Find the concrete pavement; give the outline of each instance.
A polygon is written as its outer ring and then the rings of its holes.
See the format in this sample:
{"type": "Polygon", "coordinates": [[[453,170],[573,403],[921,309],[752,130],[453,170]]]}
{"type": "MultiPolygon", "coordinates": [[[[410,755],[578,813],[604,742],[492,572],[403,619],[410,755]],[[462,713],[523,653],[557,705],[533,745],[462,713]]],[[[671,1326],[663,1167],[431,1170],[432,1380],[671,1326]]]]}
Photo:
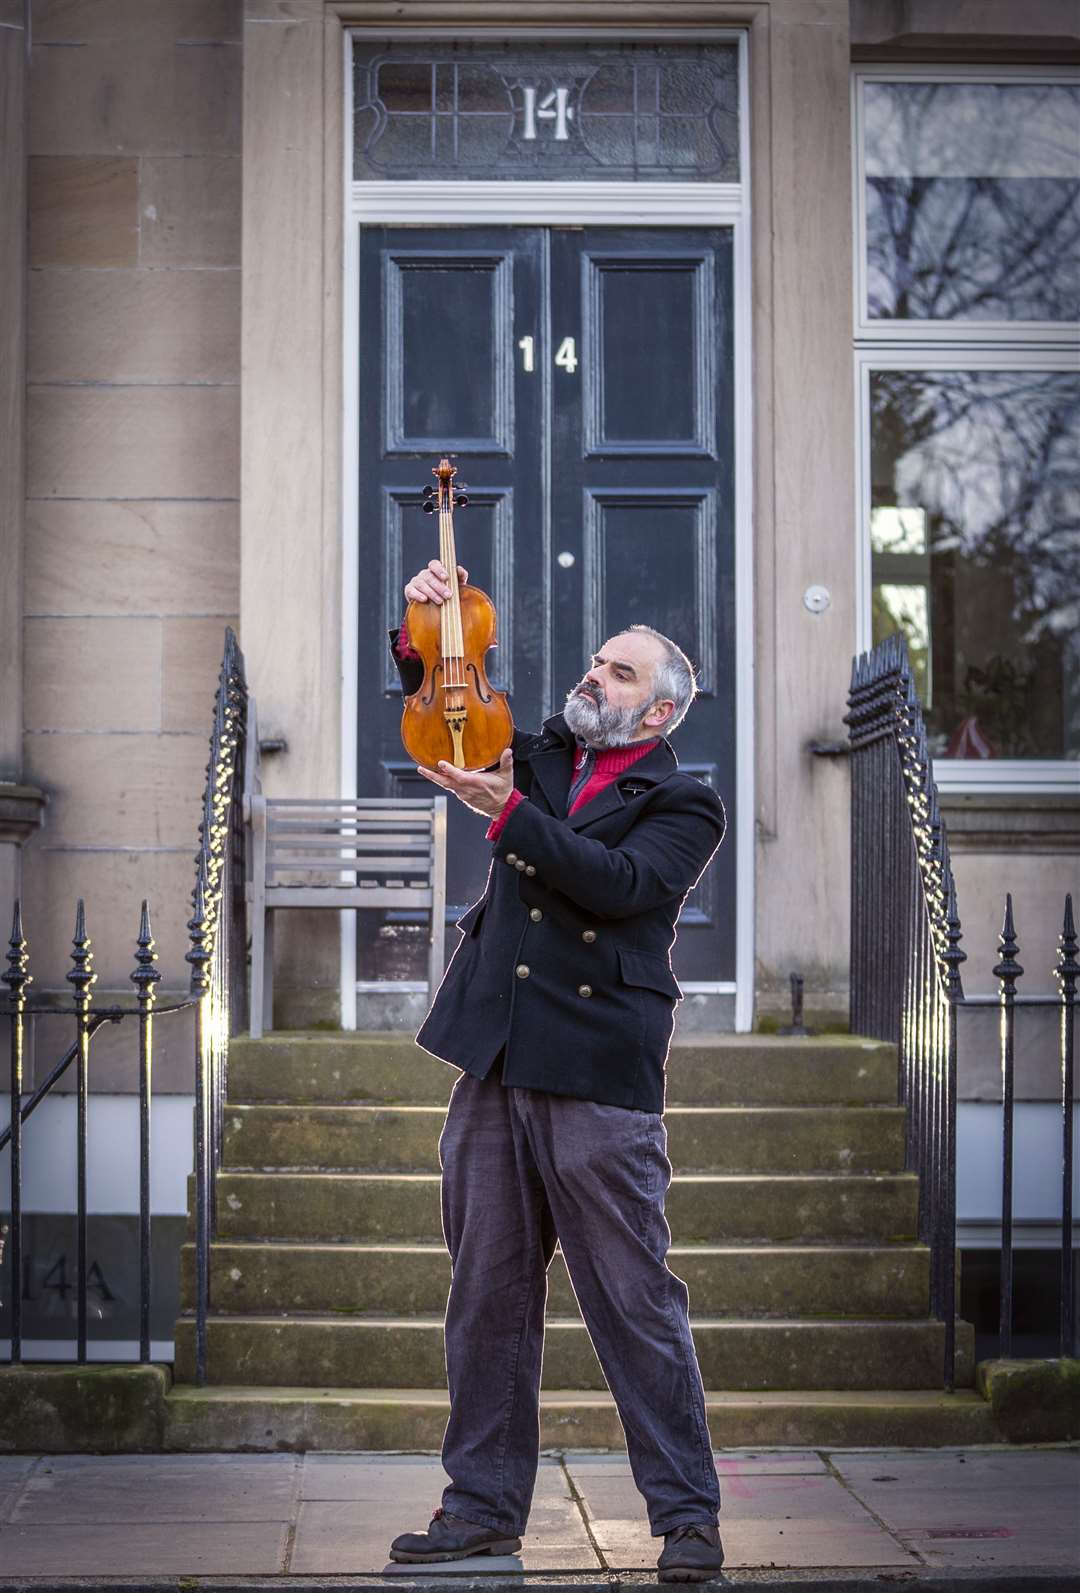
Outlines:
{"type": "MultiPolygon", "coordinates": [[[[221,1586],[332,1586],[440,1581],[437,1568],[396,1566],[387,1560],[387,1544],[396,1533],[424,1528],[446,1479],[436,1456],[369,1454],[42,1456],[0,1457],[0,1591],[82,1585],[208,1587],[219,1577],[242,1579],[221,1586]]],[[[723,1498],[722,1527],[730,1586],[802,1586],[914,1584],[1019,1587],[1024,1573],[1046,1572],[1046,1586],[1080,1588],[1080,1448],[1004,1448],[1000,1446],[959,1450],[732,1451],[716,1454],[723,1498]]],[[[555,1581],[576,1586],[653,1581],[661,1540],[652,1538],[624,1454],[583,1451],[543,1457],[527,1536],[519,1557],[462,1561],[445,1568],[459,1582],[555,1581]]]]}

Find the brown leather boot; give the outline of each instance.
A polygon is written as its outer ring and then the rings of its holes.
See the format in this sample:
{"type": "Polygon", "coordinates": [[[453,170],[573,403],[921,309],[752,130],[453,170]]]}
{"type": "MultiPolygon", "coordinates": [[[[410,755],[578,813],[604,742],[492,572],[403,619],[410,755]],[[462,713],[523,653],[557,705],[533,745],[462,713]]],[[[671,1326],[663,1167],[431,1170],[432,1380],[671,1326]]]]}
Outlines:
{"type": "Polygon", "coordinates": [[[665,1534],[665,1546],[658,1559],[658,1580],[662,1582],[701,1582],[719,1576],[725,1558],[718,1526],[700,1523],[678,1527],[665,1534]]]}
{"type": "Polygon", "coordinates": [[[463,1519],[446,1511],[440,1506],[435,1509],[427,1533],[405,1533],[393,1540],[389,1552],[390,1559],[397,1562],[420,1563],[456,1560],[476,1555],[500,1555],[516,1553],[521,1547],[521,1539],[463,1519]]]}

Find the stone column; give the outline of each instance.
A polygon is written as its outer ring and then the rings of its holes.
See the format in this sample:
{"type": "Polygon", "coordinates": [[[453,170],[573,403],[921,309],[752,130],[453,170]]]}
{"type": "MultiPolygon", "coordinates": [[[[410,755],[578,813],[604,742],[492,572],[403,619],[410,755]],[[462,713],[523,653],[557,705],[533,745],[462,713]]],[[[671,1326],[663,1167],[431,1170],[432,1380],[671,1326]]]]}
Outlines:
{"type": "Polygon", "coordinates": [[[0,0],[0,192],[4,197],[4,216],[0,228],[0,572],[0,778],[0,928],[7,937],[5,924],[12,900],[19,890],[19,846],[40,823],[45,796],[39,789],[21,783],[23,672],[22,635],[25,421],[26,187],[26,107],[28,12],[27,0],[0,0]]]}

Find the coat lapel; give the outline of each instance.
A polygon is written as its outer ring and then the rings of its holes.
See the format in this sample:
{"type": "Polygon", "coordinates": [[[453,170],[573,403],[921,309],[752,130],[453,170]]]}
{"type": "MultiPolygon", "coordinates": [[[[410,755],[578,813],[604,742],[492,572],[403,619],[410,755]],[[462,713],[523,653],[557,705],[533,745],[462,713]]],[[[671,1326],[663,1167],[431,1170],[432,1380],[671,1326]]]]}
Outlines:
{"type": "MultiPolygon", "coordinates": [[[[658,783],[678,769],[677,759],[669,743],[663,737],[656,747],[639,759],[617,778],[565,820],[569,827],[576,831],[599,821],[626,805],[623,785],[642,787],[658,783]]],[[[536,751],[528,756],[534,778],[541,788],[553,814],[561,818],[565,816],[567,799],[573,773],[575,740],[561,714],[545,721],[543,736],[536,751]]]]}

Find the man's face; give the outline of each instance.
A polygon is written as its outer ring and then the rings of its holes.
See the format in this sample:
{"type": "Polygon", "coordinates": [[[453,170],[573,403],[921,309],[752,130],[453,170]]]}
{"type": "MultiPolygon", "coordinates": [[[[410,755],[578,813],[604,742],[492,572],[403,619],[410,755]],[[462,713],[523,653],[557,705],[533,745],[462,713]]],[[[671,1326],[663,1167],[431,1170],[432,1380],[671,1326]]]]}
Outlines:
{"type": "Polygon", "coordinates": [[[669,700],[654,702],[654,674],[663,656],[661,646],[647,633],[629,632],[615,636],[598,650],[581,680],[568,695],[563,714],[571,730],[589,744],[598,748],[624,745],[635,740],[647,739],[660,733],[674,706],[669,700]]]}

